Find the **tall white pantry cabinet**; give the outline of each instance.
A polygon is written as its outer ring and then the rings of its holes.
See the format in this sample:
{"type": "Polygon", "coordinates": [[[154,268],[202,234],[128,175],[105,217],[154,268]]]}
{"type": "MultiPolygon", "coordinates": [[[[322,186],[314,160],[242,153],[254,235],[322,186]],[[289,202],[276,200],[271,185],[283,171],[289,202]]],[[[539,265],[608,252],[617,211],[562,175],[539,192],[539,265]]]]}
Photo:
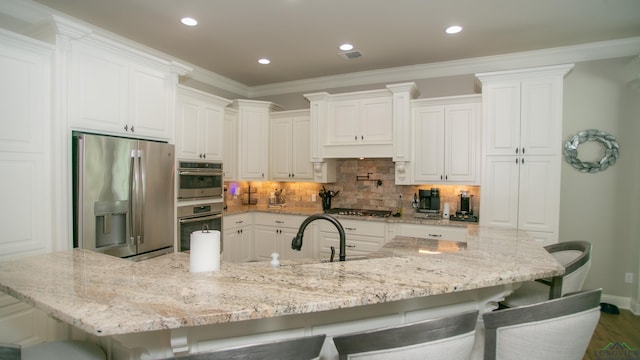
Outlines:
{"type": "Polygon", "coordinates": [[[562,111],[563,77],[573,68],[573,64],[480,74],[476,75],[482,83],[483,111],[483,156],[485,160],[481,186],[480,225],[507,227],[526,231],[535,239],[544,244],[558,242],[558,230],[561,156],[562,152],[562,111]]]}

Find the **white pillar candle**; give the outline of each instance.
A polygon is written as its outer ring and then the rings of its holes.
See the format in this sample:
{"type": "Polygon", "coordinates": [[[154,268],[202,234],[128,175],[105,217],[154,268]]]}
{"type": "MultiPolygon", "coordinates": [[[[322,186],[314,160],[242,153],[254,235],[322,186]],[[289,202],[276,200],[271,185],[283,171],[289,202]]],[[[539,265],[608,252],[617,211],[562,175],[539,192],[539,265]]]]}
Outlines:
{"type": "Polygon", "coordinates": [[[220,268],[220,231],[214,230],[206,230],[202,231],[196,231],[190,234],[190,272],[205,272],[218,271],[220,268]]]}

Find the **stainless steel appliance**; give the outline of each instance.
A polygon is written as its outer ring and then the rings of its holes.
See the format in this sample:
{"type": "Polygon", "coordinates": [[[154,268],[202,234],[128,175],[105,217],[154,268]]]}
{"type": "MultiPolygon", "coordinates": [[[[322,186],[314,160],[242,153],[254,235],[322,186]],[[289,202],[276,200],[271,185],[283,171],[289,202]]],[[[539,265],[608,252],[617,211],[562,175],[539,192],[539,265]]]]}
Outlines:
{"type": "MultiPolygon", "coordinates": [[[[179,251],[188,251],[190,248],[190,236],[192,232],[205,229],[222,231],[222,214],[224,203],[222,202],[209,203],[194,205],[189,205],[181,206],[177,208],[178,227],[179,251]]],[[[221,253],[223,248],[222,233],[221,235],[221,253]]]]}
{"type": "Polygon", "coordinates": [[[223,190],[223,170],[222,163],[216,162],[179,162],[178,170],[178,199],[182,201],[184,200],[211,199],[222,198],[223,190]]]}
{"type": "Polygon", "coordinates": [[[419,190],[419,196],[418,205],[416,209],[417,212],[432,213],[439,213],[440,209],[440,203],[439,188],[432,188],[429,190],[419,190]]]}
{"type": "Polygon", "coordinates": [[[158,142],[81,133],[73,133],[74,233],[74,246],[93,250],[114,256],[130,258],[137,260],[173,251],[174,237],[174,188],[175,170],[174,145],[158,142]]]}

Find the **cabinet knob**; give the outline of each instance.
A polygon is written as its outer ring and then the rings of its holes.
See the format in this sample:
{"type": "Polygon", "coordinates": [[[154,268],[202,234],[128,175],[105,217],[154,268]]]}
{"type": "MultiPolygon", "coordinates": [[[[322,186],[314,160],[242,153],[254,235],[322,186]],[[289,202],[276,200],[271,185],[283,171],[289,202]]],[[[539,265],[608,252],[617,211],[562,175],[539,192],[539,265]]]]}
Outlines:
{"type": "Polygon", "coordinates": [[[354,136],[354,140],[357,141],[357,136],[358,135],[354,136]]]}
{"type": "Polygon", "coordinates": [[[525,161],[523,157],[521,160],[521,164],[524,165],[525,161]]]}
{"type": "Polygon", "coordinates": [[[134,131],[134,126],[131,126],[130,130],[132,134],[134,131]]]}
{"type": "Polygon", "coordinates": [[[519,148],[516,148],[515,151],[516,154],[520,153],[519,152],[519,148]]]}
{"type": "Polygon", "coordinates": [[[365,137],[361,136],[361,140],[365,139],[363,138],[365,137]]]}
{"type": "Polygon", "coordinates": [[[522,151],[523,156],[525,153],[525,149],[523,146],[522,151]]]}
{"type": "Polygon", "coordinates": [[[516,165],[517,164],[519,163],[519,159],[517,157],[515,160],[516,165]]]}

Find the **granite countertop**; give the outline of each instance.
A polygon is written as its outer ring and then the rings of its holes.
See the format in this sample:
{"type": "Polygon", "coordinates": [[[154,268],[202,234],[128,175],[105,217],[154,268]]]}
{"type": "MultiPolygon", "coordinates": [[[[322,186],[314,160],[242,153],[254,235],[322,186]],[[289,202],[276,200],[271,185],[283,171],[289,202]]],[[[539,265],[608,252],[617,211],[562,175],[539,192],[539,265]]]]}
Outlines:
{"type": "Polygon", "coordinates": [[[0,263],[0,290],[31,304],[53,317],[78,327],[90,333],[103,336],[222,323],[338,309],[462,291],[518,282],[562,274],[564,269],[555,259],[523,232],[486,228],[474,226],[469,228],[466,249],[460,250],[448,242],[429,242],[423,239],[397,237],[365,260],[330,263],[315,261],[284,261],[280,267],[272,268],[268,262],[240,263],[222,263],[220,271],[211,273],[189,273],[189,254],[175,253],[139,262],[134,262],[86,250],[76,249],[39,255],[0,263]],[[437,253],[439,245],[445,252],[437,253]]]}

